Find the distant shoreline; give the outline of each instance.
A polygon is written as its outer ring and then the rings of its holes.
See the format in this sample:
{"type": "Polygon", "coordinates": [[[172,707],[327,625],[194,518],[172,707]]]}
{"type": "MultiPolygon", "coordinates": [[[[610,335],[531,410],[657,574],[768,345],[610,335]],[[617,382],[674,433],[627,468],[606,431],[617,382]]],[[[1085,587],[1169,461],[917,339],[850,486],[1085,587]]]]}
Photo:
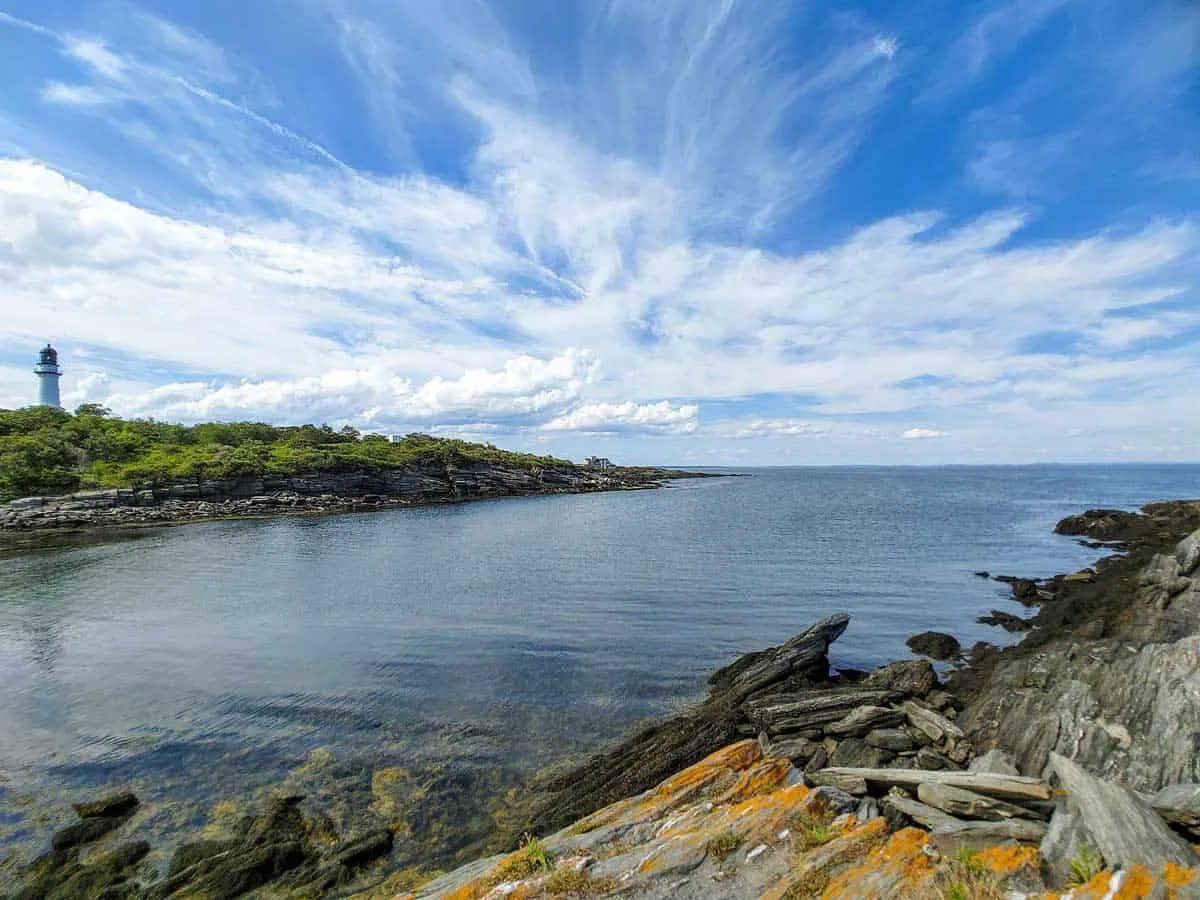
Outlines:
{"type": "Polygon", "coordinates": [[[310,517],[527,497],[658,489],[675,480],[730,476],[724,473],[639,467],[624,467],[593,471],[582,467],[533,474],[491,464],[457,471],[402,473],[421,479],[418,489],[389,491],[376,474],[346,473],[336,476],[307,473],[286,480],[286,489],[253,491],[264,479],[233,479],[205,482],[182,482],[152,490],[112,489],[49,497],[22,498],[0,507],[0,552],[70,544],[80,541],[101,542],[134,536],[150,529],[206,522],[310,517]],[[322,485],[358,478],[363,490],[314,493],[295,490],[297,483],[315,479],[322,485]],[[198,493],[196,500],[182,497],[198,493]]]}

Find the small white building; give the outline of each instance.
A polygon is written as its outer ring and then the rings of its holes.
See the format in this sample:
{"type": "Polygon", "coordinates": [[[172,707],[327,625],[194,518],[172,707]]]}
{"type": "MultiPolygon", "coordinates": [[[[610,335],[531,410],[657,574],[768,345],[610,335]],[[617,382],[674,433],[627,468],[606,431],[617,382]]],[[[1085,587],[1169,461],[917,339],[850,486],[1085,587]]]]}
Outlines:
{"type": "Polygon", "coordinates": [[[616,468],[615,464],[608,458],[595,456],[587,456],[584,461],[584,465],[589,468],[602,469],[609,469],[616,468]]]}

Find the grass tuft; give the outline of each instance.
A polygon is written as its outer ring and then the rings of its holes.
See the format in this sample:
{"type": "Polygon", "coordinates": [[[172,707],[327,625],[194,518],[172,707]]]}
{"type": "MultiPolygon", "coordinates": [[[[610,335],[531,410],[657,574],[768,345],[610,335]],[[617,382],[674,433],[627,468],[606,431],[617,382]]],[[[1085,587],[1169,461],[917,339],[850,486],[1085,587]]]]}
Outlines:
{"type": "Polygon", "coordinates": [[[710,839],[707,845],[707,850],[709,854],[721,862],[740,847],[744,841],[743,837],[731,829],[717,835],[710,839]]]}
{"type": "Polygon", "coordinates": [[[561,869],[554,872],[547,881],[544,887],[546,893],[552,896],[563,895],[598,895],[610,892],[616,889],[617,885],[616,879],[609,877],[592,877],[585,871],[578,871],[571,869],[561,869]]]}
{"type": "Polygon", "coordinates": [[[535,836],[526,833],[519,849],[498,863],[492,874],[491,879],[494,883],[522,880],[536,875],[550,872],[552,868],[552,856],[535,836]]]}
{"type": "Polygon", "coordinates": [[[831,810],[825,805],[812,804],[796,813],[788,822],[793,850],[802,853],[832,841],[840,834],[831,824],[834,816],[831,810]]]}
{"type": "Polygon", "coordinates": [[[1068,859],[1067,863],[1070,874],[1068,883],[1072,886],[1083,886],[1103,870],[1103,861],[1098,853],[1087,844],[1081,843],[1077,845],[1076,855],[1068,859]]]}

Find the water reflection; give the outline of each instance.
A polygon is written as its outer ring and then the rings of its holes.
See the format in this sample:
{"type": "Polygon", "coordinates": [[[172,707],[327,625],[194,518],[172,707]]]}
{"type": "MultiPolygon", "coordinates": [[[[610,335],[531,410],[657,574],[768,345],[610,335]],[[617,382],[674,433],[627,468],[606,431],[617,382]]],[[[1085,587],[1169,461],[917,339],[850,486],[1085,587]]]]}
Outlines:
{"type": "MultiPolygon", "coordinates": [[[[574,496],[328,517],[213,523],[148,532],[133,540],[0,555],[0,773],[12,790],[57,795],[108,783],[128,783],[152,797],[184,799],[190,816],[219,799],[248,795],[305,768],[319,750],[359,778],[382,766],[482,765],[527,768],[594,747],[646,716],[657,715],[703,692],[706,674],[743,651],[778,643],[834,609],[850,611],[854,622],[836,649],[839,663],[863,667],[905,654],[904,637],[923,629],[952,630],[965,641],[1003,638],[973,619],[1007,601],[1004,587],[972,577],[975,569],[1045,575],[1091,562],[1095,554],[1049,532],[1057,517],[1092,506],[1135,506],[1147,499],[1200,494],[1200,467],[1037,467],[1028,469],[781,470],[730,480],[688,482],[664,491],[574,496]]],[[[4,833],[5,799],[0,796],[0,844],[30,836],[25,821],[4,833]]]]}

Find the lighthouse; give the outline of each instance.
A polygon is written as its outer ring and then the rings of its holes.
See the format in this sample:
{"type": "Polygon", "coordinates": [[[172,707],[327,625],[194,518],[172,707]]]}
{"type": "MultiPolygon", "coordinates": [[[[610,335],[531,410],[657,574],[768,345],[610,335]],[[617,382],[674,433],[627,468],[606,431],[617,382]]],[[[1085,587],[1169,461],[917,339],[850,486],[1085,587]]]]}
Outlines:
{"type": "Polygon", "coordinates": [[[57,351],[48,343],[45,348],[40,351],[38,363],[35,367],[34,372],[38,377],[39,387],[39,396],[38,405],[48,407],[61,408],[59,386],[59,379],[63,373],[58,364],[57,351]]]}

